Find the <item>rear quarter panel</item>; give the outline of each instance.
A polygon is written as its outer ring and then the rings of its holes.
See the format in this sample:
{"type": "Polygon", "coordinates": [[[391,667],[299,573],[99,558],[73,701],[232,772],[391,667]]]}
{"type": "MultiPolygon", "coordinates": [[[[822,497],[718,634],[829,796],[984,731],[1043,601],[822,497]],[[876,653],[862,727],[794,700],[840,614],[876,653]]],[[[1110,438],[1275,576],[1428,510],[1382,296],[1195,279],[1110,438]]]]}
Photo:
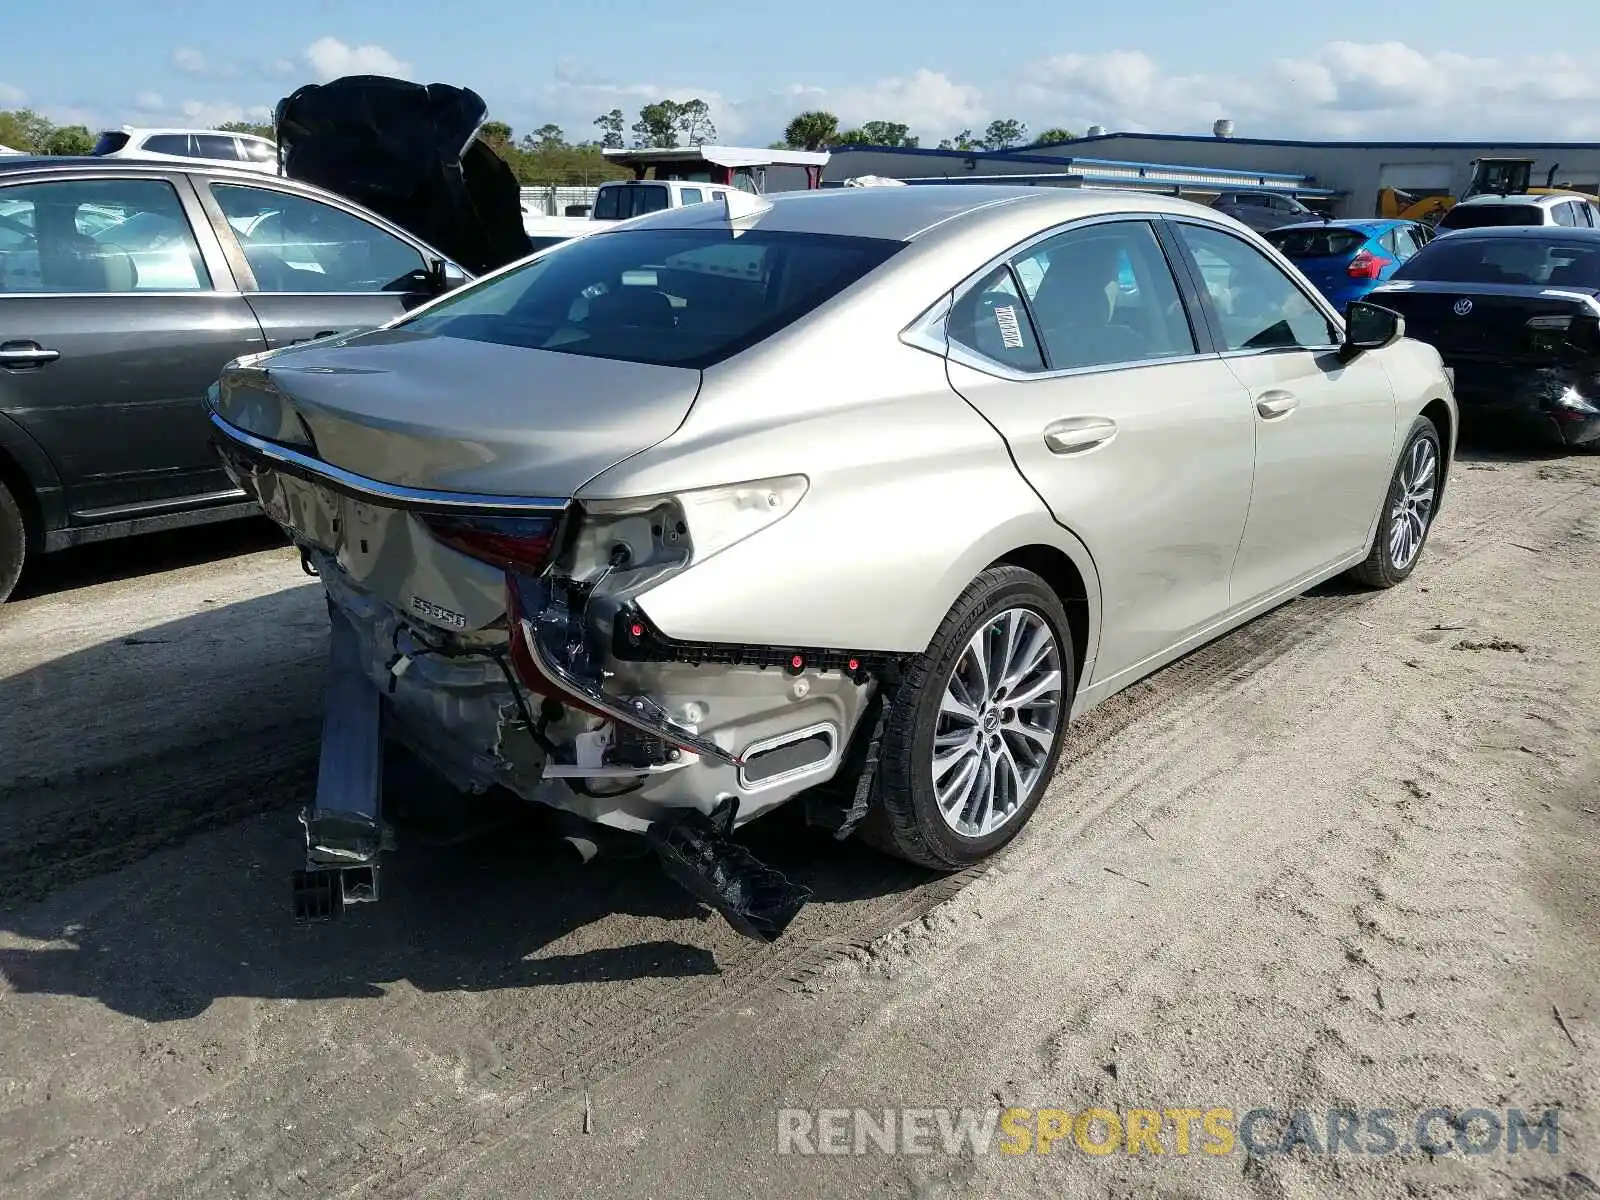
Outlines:
{"type": "Polygon", "coordinates": [[[1088,585],[1091,660],[1100,596],[1092,562],[1083,546],[1057,523],[1016,470],[1000,436],[948,386],[942,358],[892,341],[826,340],[832,352],[820,359],[809,337],[795,336],[745,366],[710,370],[694,409],[677,434],[600,476],[579,493],[583,497],[640,496],[791,474],[808,476],[809,490],[791,515],[642,595],[641,606],[664,633],[675,638],[750,644],[906,652],[923,651],[961,591],[987,565],[1024,545],[1049,544],[1071,557],[1088,585]]]}

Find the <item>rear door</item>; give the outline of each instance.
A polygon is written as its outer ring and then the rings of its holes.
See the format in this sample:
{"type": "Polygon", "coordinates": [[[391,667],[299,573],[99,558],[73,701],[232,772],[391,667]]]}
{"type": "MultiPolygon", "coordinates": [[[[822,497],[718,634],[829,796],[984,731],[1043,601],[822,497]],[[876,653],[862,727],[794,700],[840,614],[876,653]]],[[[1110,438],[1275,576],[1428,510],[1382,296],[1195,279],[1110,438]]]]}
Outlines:
{"type": "Polygon", "coordinates": [[[1387,485],[1395,451],[1396,404],[1386,374],[1375,355],[1363,355],[1346,364],[1336,354],[1343,335],[1321,304],[1253,244],[1227,230],[1185,218],[1170,222],[1190,269],[1200,284],[1203,305],[1223,361],[1247,390],[1256,448],[1254,487],[1233,577],[1233,604],[1242,606],[1295,585],[1363,547],[1387,485]]]}
{"type": "Polygon", "coordinates": [[[81,172],[0,186],[0,393],[0,410],[26,429],[54,461],[74,520],[87,523],[129,518],[203,497],[234,492],[210,448],[204,394],[229,359],[264,348],[261,330],[239,291],[182,172],[156,169],[145,175],[81,172]]]}
{"type": "Polygon", "coordinates": [[[1250,499],[1254,434],[1248,399],[1239,381],[1195,333],[1153,224],[1141,219],[1081,222],[1025,247],[959,293],[948,321],[950,383],[1004,435],[1019,469],[1061,523],[1078,534],[1094,556],[1102,583],[1103,625],[1094,681],[1115,677],[1215,622],[1228,608],[1230,572],[1250,499]]]}
{"type": "Polygon", "coordinates": [[[197,177],[209,214],[241,280],[241,286],[271,348],[356,329],[377,327],[433,296],[428,284],[428,255],[421,246],[349,208],[273,184],[197,177]]]}

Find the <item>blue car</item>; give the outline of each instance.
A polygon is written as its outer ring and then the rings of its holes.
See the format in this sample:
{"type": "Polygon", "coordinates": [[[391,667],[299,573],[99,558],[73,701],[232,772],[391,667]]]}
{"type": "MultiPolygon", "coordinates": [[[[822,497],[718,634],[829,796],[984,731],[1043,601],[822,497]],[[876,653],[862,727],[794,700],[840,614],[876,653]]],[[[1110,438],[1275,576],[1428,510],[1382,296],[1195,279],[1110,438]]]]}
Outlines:
{"type": "Polygon", "coordinates": [[[1262,235],[1297,266],[1326,297],[1342,311],[1349,302],[1363,299],[1378,283],[1384,282],[1432,238],[1431,230],[1418,222],[1390,219],[1343,219],[1297,223],[1271,230],[1262,235]]]}

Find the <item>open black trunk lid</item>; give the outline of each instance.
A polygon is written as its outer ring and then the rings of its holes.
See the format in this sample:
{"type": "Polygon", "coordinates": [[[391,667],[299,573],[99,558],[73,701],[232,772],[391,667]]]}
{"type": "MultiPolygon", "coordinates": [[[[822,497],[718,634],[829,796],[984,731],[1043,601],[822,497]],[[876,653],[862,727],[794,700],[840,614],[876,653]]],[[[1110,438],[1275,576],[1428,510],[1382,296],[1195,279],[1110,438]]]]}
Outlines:
{"type": "Polygon", "coordinates": [[[522,222],[519,186],[510,166],[476,136],[487,115],[487,104],[474,91],[439,83],[424,85],[382,76],[347,76],[325,84],[303,86],[279,103],[274,121],[285,174],[344,196],[391,220],[476,274],[488,271],[532,253],[522,222]]]}

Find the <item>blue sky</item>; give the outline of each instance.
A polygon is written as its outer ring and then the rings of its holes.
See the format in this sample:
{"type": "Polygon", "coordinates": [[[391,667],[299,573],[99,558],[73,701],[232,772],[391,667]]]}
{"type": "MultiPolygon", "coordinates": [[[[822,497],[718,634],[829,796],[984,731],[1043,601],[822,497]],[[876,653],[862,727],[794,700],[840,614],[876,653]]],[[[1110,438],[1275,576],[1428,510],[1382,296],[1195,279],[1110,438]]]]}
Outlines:
{"type": "Polygon", "coordinates": [[[1044,0],[926,0],[894,7],[833,0],[751,6],[725,0],[592,0],[583,6],[476,0],[281,0],[248,6],[161,0],[142,7],[117,0],[75,0],[35,19],[8,21],[0,61],[0,108],[28,103],[56,119],[98,124],[203,123],[262,113],[297,84],[363,69],[471,86],[486,96],[493,115],[524,131],[549,119],[584,137],[595,115],[615,105],[632,117],[641,102],[661,96],[706,98],[726,140],[765,143],[778,135],[787,116],[806,107],[829,107],[848,124],[874,118],[908,121],[927,144],[997,116],[1017,116],[1037,131],[1050,126],[1205,131],[1218,115],[1234,118],[1238,133],[1271,136],[1600,136],[1600,72],[1593,71],[1600,13],[1573,5],[1560,14],[1561,53],[1550,50],[1553,17],[1520,30],[1506,22],[1506,5],[1478,0],[1232,5],[1207,12],[1191,0],[1071,8],[1044,0]]]}

